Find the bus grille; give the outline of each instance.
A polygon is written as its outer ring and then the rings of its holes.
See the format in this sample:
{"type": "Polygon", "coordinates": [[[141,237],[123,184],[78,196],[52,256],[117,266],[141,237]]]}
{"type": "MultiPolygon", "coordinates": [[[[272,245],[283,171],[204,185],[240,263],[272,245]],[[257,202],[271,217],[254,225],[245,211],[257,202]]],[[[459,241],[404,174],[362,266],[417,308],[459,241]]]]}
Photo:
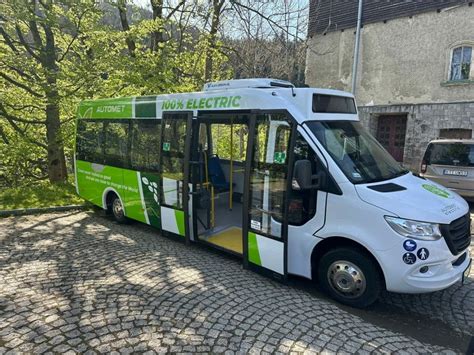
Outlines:
{"type": "Polygon", "coordinates": [[[470,215],[469,213],[453,221],[448,225],[440,225],[441,232],[450,250],[453,255],[457,255],[466,249],[470,245],[471,241],[471,222],[470,215]]]}

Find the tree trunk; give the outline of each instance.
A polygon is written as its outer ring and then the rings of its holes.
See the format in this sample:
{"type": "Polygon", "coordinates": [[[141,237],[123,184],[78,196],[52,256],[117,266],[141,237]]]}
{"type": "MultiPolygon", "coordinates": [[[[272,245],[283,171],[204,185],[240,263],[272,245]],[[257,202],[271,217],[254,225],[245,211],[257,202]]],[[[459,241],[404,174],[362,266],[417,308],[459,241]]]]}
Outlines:
{"type": "Polygon", "coordinates": [[[206,51],[205,66],[205,81],[209,81],[212,80],[213,70],[213,49],[215,49],[216,45],[218,28],[220,23],[220,17],[223,5],[225,0],[213,0],[212,10],[212,14],[211,27],[209,35],[209,45],[206,51]]]}
{"type": "Polygon", "coordinates": [[[45,76],[47,84],[45,88],[46,102],[46,119],[47,141],[48,173],[49,180],[53,183],[58,182],[63,182],[67,180],[67,175],[66,162],[63,143],[61,133],[61,127],[59,103],[59,94],[57,86],[57,76],[59,69],[56,60],[56,51],[54,34],[49,26],[45,24],[43,26],[45,34],[45,44],[44,49],[41,53],[41,64],[45,70],[45,76]]]}
{"type": "Polygon", "coordinates": [[[60,119],[59,108],[57,104],[57,100],[48,95],[47,99],[48,103],[46,107],[47,148],[48,168],[48,175],[50,182],[65,182],[67,179],[67,173],[64,149],[61,138],[60,125],[60,119]]]}
{"type": "MultiPolygon", "coordinates": [[[[151,37],[151,50],[155,52],[159,49],[158,48],[159,44],[163,42],[163,32],[162,27],[161,29],[162,24],[160,24],[160,29],[158,30],[153,31],[151,37]]],[[[151,3],[153,15],[153,20],[157,19],[162,20],[163,18],[163,0],[151,0],[151,3]]]]}
{"type": "MultiPolygon", "coordinates": [[[[126,1],[124,0],[119,0],[118,5],[119,15],[123,31],[127,33],[130,29],[130,28],[127,17],[127,12],[126,1]]],[[[131,37],[127,35],[126,39],[126,43],[128,48],[129,53],[131,57],[135,57],[135,52],[136,46],[134,41],[131,37]]]]}

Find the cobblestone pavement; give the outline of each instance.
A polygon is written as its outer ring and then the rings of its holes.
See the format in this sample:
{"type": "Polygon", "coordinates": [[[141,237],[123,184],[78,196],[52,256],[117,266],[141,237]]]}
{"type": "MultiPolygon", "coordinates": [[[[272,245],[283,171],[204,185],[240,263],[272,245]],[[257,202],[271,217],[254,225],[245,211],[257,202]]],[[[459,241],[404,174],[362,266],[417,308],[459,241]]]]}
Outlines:
{"type": "MultiPolygon", "coordinates": [[[[90,212],[76,212],[0,219],[0,352],[114,352],[215,352],[236,351],[269,352],[282,351],[386,353],[391,352],[412,353],[453,352],[460,350],[424,343],[410,336],[368,322],[337,305],[297,287],[283,285],[243,269],[239,260],[162,237],[146,226],[137,224],[122,226],[90,212]]],[[[414,307],[448,323],[463,332],[474,328],[474,282],[472,278],[464,288],[454,287],[446,291],[427,296],[390,296],[383,301],[405,307],[414,307]]]]}

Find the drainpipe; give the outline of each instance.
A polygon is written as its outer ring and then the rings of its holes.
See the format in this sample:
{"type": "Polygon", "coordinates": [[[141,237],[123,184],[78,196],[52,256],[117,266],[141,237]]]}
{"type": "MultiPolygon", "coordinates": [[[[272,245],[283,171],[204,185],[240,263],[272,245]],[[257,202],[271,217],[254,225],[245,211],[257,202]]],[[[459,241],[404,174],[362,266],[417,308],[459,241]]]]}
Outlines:
{"type": "Polygon", "coordinates": [[[356,35],[354,51],[354,55],[352,73],[352,93],[354,96],[356,92],[357,72],[358,64],[359,60],[359,56],[360,34],[361,26],[362,10],[362,6],[363,0],[359,0],[358,5],[358,13],[357,22],[356,35]]]}

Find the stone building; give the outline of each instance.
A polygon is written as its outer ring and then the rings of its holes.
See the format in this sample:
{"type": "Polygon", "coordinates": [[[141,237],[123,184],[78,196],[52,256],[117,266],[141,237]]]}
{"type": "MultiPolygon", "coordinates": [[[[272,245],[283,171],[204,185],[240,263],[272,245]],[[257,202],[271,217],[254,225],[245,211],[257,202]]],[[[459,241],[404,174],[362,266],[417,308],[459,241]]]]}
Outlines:
{"type": "MultiPolygon", "coordinates": [[[[363,0],[362,24],[360,38],[359,62],[357,68],[356,95],[361,120],[396,159],[408,167],[417,170],[428,141],[437,137],[448,138],[473,138],[474,120],[474,8],[472,1],[460,0],[393,0],[389,1],[363,0]]],[[[306,81],[309,86],[333,88],[350,91],[351,87],[358,0],[310,0],[306,81]]]]}

